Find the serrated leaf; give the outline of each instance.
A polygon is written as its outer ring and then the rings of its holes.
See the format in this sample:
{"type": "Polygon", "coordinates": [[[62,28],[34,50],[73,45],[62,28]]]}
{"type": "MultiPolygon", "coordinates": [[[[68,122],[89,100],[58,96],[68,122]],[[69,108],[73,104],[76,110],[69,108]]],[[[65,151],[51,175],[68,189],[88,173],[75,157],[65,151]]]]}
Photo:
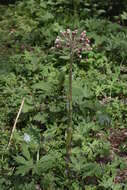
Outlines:
{"type": "Polygon", "coordinates": [[[51,89],[51,84],[47,82],[41,81],[37,83],[32,86],[33,89],[37,90],[50,91],[51,89]]]}
{"type": "Polygon", "coordinates": [[[16,156],[18,157],[14,157],[15,161],[20,164],[26,164],[26,162],[25,158],[21,156],[16,156]]]}
{"type": "Polygon", "coordinates": [[[72,88],[72,96],[74,97],[75,96],[80,97],[84,98],[82,97],[86,98],[90,98],[92,96],[92,92],[86,87],[88,86],[82,87],[78,87],[78,85],[74,85],[72,88]]]}
{"type": "Polygon", "coordinates": [[[46,155],[41,158],[37,163],[38,172],[43,172],[41,171],[46,172],[52,169],[53,168],[56,161],[56,155],[55,155],[51,153],[51,154],[46,155]]]}
{"type": "Polygon", "coordinates": [[[61,27],[59,24],[59,22],[58,24],[57,22],[53,24],[53,31],[56,32],[60,31],[61,27]]]}
{"type": "Polygon", "coordinates": [[[22,110],[23,113],[26,113],[32,110],[33,108],[33,106],[26,103],[25,102],[22,110]]]}
{"type": "Polygon", "coordinates": [[[18,167],[17,168],[16,174],[21,174],[22,176],[26,174],[32,169],[33,169],[34,165],[33,167],[33,162],[31,159],[30,161],[26,161],[26,164],[18,167]]]}
{"type": "Polygon", "coordinates": [[[30,154],[28,148],[29,147],[25,144],[23,144],[22,149],[22,153],[24,157],[28,160],[30,160],[30,154]]]}
{"type": "Polygon", "coordinates": [[[82,98],[84,94],[83,89],[77,86],[73,86],[72,89],[72,96],[82,96],[82,98]]]}
{"type": "Polygon", "coordinates": [[[37,113],[33,118],[33,120],[38,121],[42,123],[45,123],[46,121],[46,117],[47,115],[43,113],[44,114],[40,113],[37,113]]]}
{"type": "Polygon", "coordinates": [[[83,177],[92,176],[94,176],[95,174],[95,176],[99,174],[97,173],[101,173],[99,165],[95,163],[86,163],[83,167],[83,174],[84,172],[83,177]]]}
{"type": "Polygon", "coordinates": [[[42,18],[42,20],[46,22],[46,21],[50,21],[48,20],[53,19],[53,15],[51,13],[47,12],[46,12],[42,18]]]}
{"type": "Polygon", "coordinates": [[[70,60],[70,57],[68,56],[61,56],[58,58],[65,60],[70,60]]]}

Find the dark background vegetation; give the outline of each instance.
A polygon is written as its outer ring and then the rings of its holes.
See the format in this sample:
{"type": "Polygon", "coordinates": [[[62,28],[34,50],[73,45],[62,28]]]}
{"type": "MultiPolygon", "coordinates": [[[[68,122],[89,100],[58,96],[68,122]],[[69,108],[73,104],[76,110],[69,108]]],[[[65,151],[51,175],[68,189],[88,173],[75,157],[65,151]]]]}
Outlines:
{"type": "Polygon", "coordinates": [[[0,3],[0,190],[63,190],[126,190],[127,188],[127,26],[127,0],[111,0],[37,0],[1,0],[0,3]],[[70,176],[67,175],[66,166],[66,153],[65,149],[66,143],[66,129],[68,125],[68,105],[67,101],[68,89],[68,70],[69,60],[66,50],[62,54],[53,48],[55,40],[60,31],[69,28],[73,31],[76,27],[80,33],[85,29],[91,42],[92,51],[82,53],[82,60],[75,57],[73,68],[73,133],[71,159],[69,164],[70,170],[70,176]],[[25,102],[17,124],[15,132],[9,148],[7,148],[13,125],[23,97],[25,98],[25,102]],[[30,137],[30,142],[26,142],[25,138],[26,134],[30,137]]]}

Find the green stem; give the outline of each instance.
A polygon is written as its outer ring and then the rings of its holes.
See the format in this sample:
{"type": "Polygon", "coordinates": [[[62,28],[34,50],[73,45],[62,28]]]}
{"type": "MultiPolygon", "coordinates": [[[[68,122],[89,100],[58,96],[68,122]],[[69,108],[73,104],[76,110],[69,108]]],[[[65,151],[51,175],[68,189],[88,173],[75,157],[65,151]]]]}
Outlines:
{"type": "Polygon", "coordinates": [[[73,113],[72,106],[72,73],[73,57],[73,48],[71,48],[70,59],[69,74],[69,97],[68,102],[69,100],[69,106],[68,119],[69,119],[67,131],[66,147],[67,164],[67,168],[68,176],[70,172],[69,171],[69,165],[71,152],[71,148],[72,134],[72,111],[73,113]]]}

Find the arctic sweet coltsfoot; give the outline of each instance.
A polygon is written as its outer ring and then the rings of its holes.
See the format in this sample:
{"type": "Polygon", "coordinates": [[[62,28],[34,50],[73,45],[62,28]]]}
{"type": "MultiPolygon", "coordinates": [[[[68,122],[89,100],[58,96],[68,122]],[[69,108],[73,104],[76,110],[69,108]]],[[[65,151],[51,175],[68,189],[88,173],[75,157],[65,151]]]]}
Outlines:
{"type": "Polygon", "coordinates": [[[70,58],[69,73],[69,84],[68,101],[68,127],[66,133],[66,154],[67,172],[68,176],[70,176],[69,166],[71,151],[72,133],[73,125],[73,121],[72,117],[73,111],[72,92],[72,71],[74,60],[74,56],[77,56],[80,60],[82,57],[82,52],[87,50],[92,50],[91,46],[90,45],[90,40],[87,38],[86,31],[79,33],[77,29],[76,29],[73,31],[69,30],[71,29],[67,29],[64,31],[60,31],[60,36],[57,36],[56,40],[55,41],[55,47],[60,50],[62,50],[66,49],[70,52],[68,52],[70,58]]]}

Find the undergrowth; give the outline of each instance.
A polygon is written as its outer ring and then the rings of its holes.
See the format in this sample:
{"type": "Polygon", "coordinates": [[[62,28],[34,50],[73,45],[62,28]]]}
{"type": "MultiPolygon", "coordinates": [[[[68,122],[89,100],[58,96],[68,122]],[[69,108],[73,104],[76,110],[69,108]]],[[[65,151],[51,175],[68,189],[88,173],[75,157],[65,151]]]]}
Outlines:
{"type": "Polygon", "coordinates": [[[84,5],[84,1],[76,1],[71,4],[67,0],[62,1],[27,0],[29,1],[18,1],[13,5],[0,5],[0,108],[0,189],[3,190],[57,190],[67,189],[70,190],[127,190],[127,131],[126,127],[127,123],[127,70],[126,66],[127,62],[127,38],[126,19],[123,7],[127,7],[123,0],[119,12],[109,9],[109,19],[104,18],[106,14],[105,10],[110,5],[105,3],[98,3],[96,7],[94,2],[88,3],[84,5]],[[62,52],[54,50],[54,43],[59,31],[68,28],[73,30],[77,28],[81,32],[85,29],[90,42],[92,51],[83,51],[80,58],[74,57],[72,81],[72,92],[73,112],[72,116],[73,126],[70,161],[69,162],[70,176],[67,175],[66,160],[66,130],[68,126],[68,86],[69,58],[66,50],[62,52]],[[9,148],[7,148],[13,125],[23,98],[25,98],[23,108],[18,120],[14,134],[9,148]],[[92,15],[91,10],[95,13],[92,15]]]}

